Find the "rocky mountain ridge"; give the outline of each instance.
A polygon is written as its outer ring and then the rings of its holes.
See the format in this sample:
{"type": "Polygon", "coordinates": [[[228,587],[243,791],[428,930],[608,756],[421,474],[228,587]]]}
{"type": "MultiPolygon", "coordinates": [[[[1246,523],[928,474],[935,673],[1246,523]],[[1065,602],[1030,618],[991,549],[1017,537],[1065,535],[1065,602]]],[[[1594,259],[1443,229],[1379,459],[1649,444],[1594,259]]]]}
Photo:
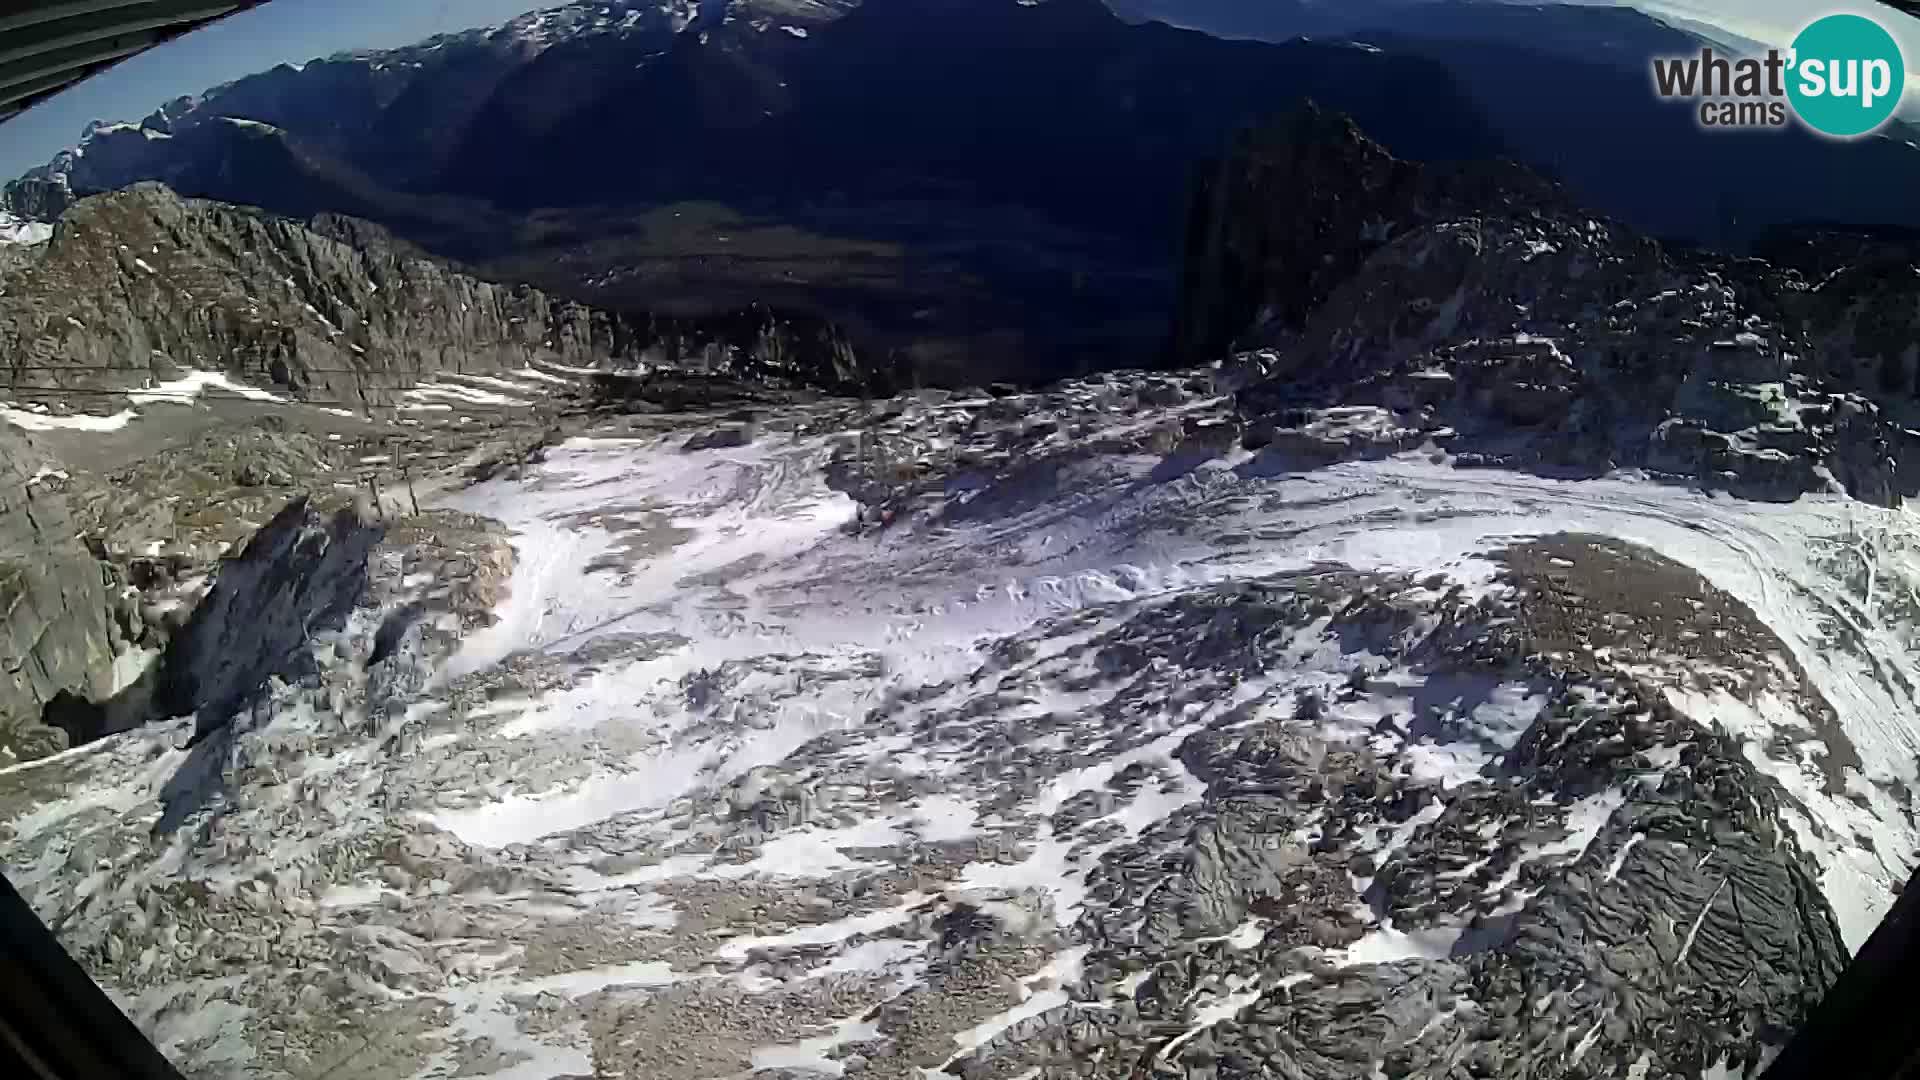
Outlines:
{"type": "Polygon", "coordinates": [[[181,198],[155,184],[83,200],[64,215],[49,241],[0,278],[0,345],[8,355],[5,392],[17,402],[110,406],[115,391],[134,391],[196,371],[218,372],[305,401],[344,409],[391,408],[421,379],[439,373],[480,373],[545,361],[586,368],[666,362],[827,388],[869,388],[884,381],[881,371],[866,369],[830,326],[750,312],[709,326],[632,317],[555,299],[534,288],[487,283],[383,242],[379,231],[329,218],[316,224],[351,244],[287,220],[231,206],[181,198]]]}
{"type": "Polygon", "coordinates": [[[1777,262],[1670,249],[1582,207],[1560,187],[1514,165],[1423,166],[1398,160],[1342,118],[1309,107],[1244,139],[1207,179],[1193,206],[1178,347],[1196,360],[1235,348],[1249,359],[1252,382],[1238,397],[1249,446],[1288,442],[1327,407],[1382,409],[1382,454],[1432,441],[1460,461],[1589,476],[1636,468],[1748,497],[1789,500],[1805,492],[1839,490],[1888,506],[1920,491],[1920,433],[1915,433],[1913,329],[1920,316],[1920,291],[1912,287],[1913,246],[1895,240],[1779,234],[1777,262]]]}
{"type": "Polygon", "coordinates": [[[1765,47],[1689,18],[1671,7],[1652,12],[1614,5],[1486,3],[1481,0],[1363,0],[1335,5],[1287,0],[1251,5],[1228,0],[1114,0],[1114,8],[1130,19],[1155,19],[1231,38],[1279,43],[1297,37],[1348,38],[1432,61],[1451,73],[1519,160],[1564,184],[1581,202],[1604,216],[1666,241],[1748,254],[1773,227],[1819,221],[1908,226],[1920,224],[1908,192],[1920,159],[1920,132],[1908,118],[1896,118],[1872,137],[1843,144],[1794,126],[1757,134],[1703,130],[1687,103],[1659,100],[1648,88],[1651,58],[1696,55],[1705,47],[1730,56],[1760,55],[1765,47]]]}

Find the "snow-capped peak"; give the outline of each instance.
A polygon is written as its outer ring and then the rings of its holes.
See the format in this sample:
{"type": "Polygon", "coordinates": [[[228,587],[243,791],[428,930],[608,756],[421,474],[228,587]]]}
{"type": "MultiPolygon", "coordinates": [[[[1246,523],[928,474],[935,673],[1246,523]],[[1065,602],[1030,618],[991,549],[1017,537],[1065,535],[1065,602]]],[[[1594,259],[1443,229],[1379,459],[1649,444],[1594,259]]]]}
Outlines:
{"type": "Polygon", "coordinates": [[[587,2],[533,11],[510,21],[488,35],[491,40],[511,42],[531,49],[535,54],[562,41],[598,34],[666,30],[677,34],[702,17],[702,0],[591,0],[587,2]]]}
{"type": "MultiPolygon", "coordinates": [[[[410,78],[406,73],[427,70],[457,52],[475,48],[497,50],[524,63],[558,43],[596,35],[677,34],[700,20],[704,11],[725,10],[727,0],[588,0],[534,11],[500,25],[441,35],[398,49],[343,52],[327,59],[327,63],[364,64],[372,71],[394,73],[389,77],[410,78]]],[[[139,133],[148,141],[158,141],[211,117],[225,117],[222,103],[230,94],[243,91],[254,75],[208,89],[202,95],[178,97],[164,104],[143,121],[97,119],[86,125],[77,144],[56,154],[47,165],[25,173],[26,178],[61,183],[73,176],[80,161],[104,139],[139,133]]],[[[295,63],[277,66],[300,74],[309,64],[295,63]]],[[[829,11],[830,5],[814,5],[829,11]]]]}

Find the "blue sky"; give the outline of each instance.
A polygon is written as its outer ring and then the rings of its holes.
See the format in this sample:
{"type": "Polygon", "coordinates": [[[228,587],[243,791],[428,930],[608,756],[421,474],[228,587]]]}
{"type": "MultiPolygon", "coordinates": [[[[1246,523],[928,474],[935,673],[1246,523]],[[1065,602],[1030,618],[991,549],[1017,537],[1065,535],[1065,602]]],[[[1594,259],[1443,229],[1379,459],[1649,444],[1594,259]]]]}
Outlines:
{"type": "MultiPolygon", "coordinates": [[[[62,94],[0,126],[0,179],[15,177],[77,141],[85,124],[93,119],[139,120],[165,101],[288,62],[299,62],[349,49],[394,47],[441,33],[501,23],[527,11],[560,4],[565,0],[274,0],[133,59],[62,94]]],[[[1920,68],[1920,22],[1877,4],[1851,0],[1828,4],[1801,0],[1634,0],[1635,5],[1656,15],[1669,14],[1718,25],[1764,44],[1784,46],[1812,15],[1854,9],[1877,18],[1901,40],[1911,67],[1920,68]]],[[[1920,70],[1910,76],[1910,85],[1920,92],[1920,70]]],[[[1610,4],[1619,0],[1575,0],[1610,4]]]]}

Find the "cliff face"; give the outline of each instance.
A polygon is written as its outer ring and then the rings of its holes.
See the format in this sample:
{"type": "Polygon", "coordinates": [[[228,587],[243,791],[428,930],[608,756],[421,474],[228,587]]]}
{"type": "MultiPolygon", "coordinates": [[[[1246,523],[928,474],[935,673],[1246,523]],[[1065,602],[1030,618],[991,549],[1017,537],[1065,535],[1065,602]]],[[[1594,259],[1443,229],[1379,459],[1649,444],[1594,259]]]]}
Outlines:
{"type": "Polygon", "coordinates": [[[65,474],[54,468],[27,438],[0,426],[0,763],[43,755],[66,746],[59,732],[39,725],[47,705],[63,692],[92,697],[111,690],[115,632],[105,564],[95,560],[79,537],[64,495],[65,474]]]}
{"type": "Polygon", "coordinates": [[[694,356],[715,367],[740,373],[774,372],[833,385],[868,377],[832,328],[756,312],[715,325],[655,321],[559,301],[536,289],[482,281],[384,240],[377,230],[344,228],[338,218],[320,223],[326,234],[301,224],[218,203],[183,199],[163,187],[149,184],[81,201],[66,213],[45,248],[5,275],[0,304],[0,354],[6,357],[8,389],[16,399],[73,401],[80,394],[131,389],[193,369],[225,372],[277,392],[352,408],[386,404],[424,375],[440,372],[485,372],[541,359],[584,367],[694,356]]]}
{"type": "Polygon", "coordinates": [[[1672,250],[1583,209],[1552,184],[1510,163],[1426,167],[1397,161],[1343,120],[1310,110],[1243,138],[1202,184],[1192,212],[1176,350],[1195,363],[1237,348],[1251,358],[1256,380],[1239,397],[1251,443],[1288,445],[1323,406],[1376,406],[1392,412],[1397,446],[1430,440],[1462,461],[1578,476],[1635,468],[1755,498],[1791,499],[1807,491],[1837,490],[1886,505],[1920,492],[1920,438],[1911,433],[1913,351],[1904,330],[1920,323],[1911,256],[1878,246],[1876,268],[1820,273],[1823,253],[1840,259],[1834,238],[1810,237],[1791,249],[1798,266],[1672,250]]]}
{"type": "Polygon", "coordinates": [[[226,371],[282,390],[350,405],[381,403],[421,374],[437,371],[484,371],[544,356],[581,361],[618,352],[611,318],[553,301],[540,292],[479,282],[436,263],[330,240],[297,224],[218,204],[183,200],[161,187],[144,186],[79,202],[63,219],[37,262],[9,276],[0,311],[0,348],[9,357],[11,389],[22,398],[32,389],[99,390],[139,388],[147,378],[172,379],[182,368],[226,371]]]}
{"type": "Polygon", "coordinates": [[[198,737],[221,728],[262,689],[269,675],[289,675],[315,633],[339,629],[366,589],[368,554],[384,535],[384,528],[347,510],[326,516],[313,511],[304,499],[291,502],[252,538],[243,551],[222,566],[213,588],[169,646],[161,662],[154,713],[161,718],[195,713],[198,737]]]}
{"type": "Polygon", "coordinates": [[[1259,317],[1302,320],[1338,283],[1354,273],[1364,252],[1349,239],[1382,233],[1393,222],[1414,213],[1421,173],[1360,133],[1347,118],[1309,106],[1240,135],[1225,159],[1200,173],[1189,212],[1187,245],[1174,338],[1176,352],[1186,358],[1208,356],[1226,348],[1259,317]],[[1301,257],[1305,252],[1320,252],[1321,258],[1301,257]]]}

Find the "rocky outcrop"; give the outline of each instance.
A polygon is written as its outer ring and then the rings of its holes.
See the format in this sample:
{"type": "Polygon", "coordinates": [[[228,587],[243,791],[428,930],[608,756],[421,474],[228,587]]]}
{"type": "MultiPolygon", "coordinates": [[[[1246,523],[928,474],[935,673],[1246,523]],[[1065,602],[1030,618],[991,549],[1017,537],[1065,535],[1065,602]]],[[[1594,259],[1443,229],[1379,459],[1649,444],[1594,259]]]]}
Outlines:
{"type": "Polygon", "coordinates": [[[1344,120],[1310,109],[1242,139],[1195,202],[1177,347],[1188,360],[1210,359],[1229,348],[1245,349],[1258,381],[1239,398],[1256,447],[1283,440],[1331,407],[1379,406],[1397,426],[1452,452],[1461,461],[1586,476],[1632,467],[1758,499],[1790,499],[1807,491],[1840,490],[1883,505],[1920,492],[1920,437],[1910,432],[1912,347],[1900,336],[1920,308],[1912,273],[1889,275],[1886,255],[1813,280],[1792,266],[1675,251],[1587,212],[1541,178],[1512,165],[1417,166],[1395,160],[1344,120]]]}
{"type": "Polygon", "coordinates": [[[605,314],[553,301],[537,291],[499,286],[461,275],[438,263],[349,246],[296,225],[220,204],[184,200],[155,184],[85,200],[68,212],[35,264],[9,275],[0,309],[0,346],[9,358],[9,390],[25,399],[35,392],[134,389],[196,369],[226,372],[296,395],[352,406],[386,403],[424,373],[518,367],[539,356],[585,358],[619,354],[615,320],[605,314]]]}
{"type": "Polygon", "coordinates": [[[1812,1080],[1825,1075],[1831,1061],[1845,1057],[1856,1076],[1897,1077],[1910,1073],[1914,1038],[1903,1014],[1894,1011],[1920,951],[1920,873],[1908,882],[1884,920],[1766,1073],[1768,1080],[1812,1080]]]}
{"type": "Polygon", "coordinates": [[[73,203],[74,197],[70,187],[62,180],[58,180],[29,176],[7,183],[4,188],[4,195],[0,197],[0,205],[27,217],[47,221],[57,218],[73,203]]]}
{"type": "Polygon", "coordinates": [[[153,704],[155,716],[195,714],[198,737],[221,728],[263,688],[270,676],[289,677],[316,635],[341,628],[367,588],[369,555],[384,533],[383,527],[348,510],[323,517],[302,500],[291,503],[253,537],[239,557],[224,563],[212,589],[179,634],[173,638],[161,662],[153,704]]]}
{"type": "Polygon", "coordinates": [[[763,309],[709,322],[631,317],[555,299],[536,289],[482,281],[385,243],[380,230],[327,220],[327,236],[297,223],[218,203],[183,199],[162,187],[149,184],[83,201],[67,212],[46,248],[6,276],[0,303],[0,355],[6,355],[7,390],[18,399],[107,404],[100,391],[133,390],[195,370],[224,372],[280,393],[342,407],[388,406],[424,375],[483,372],[549,359],[580,367],[660,362],[842,387],[862,384],[870,372],[832,328],[816,321],[794,321],[763,309]]]}
{"type": "Polygon", "coordinates": [[[841,434],[827,472],[829,485],[861,503],[864,525],[889,525],[925,516],[954,521],[980,518],[1041,505],[1060,496],[1059,473],[1072,463],[1109,455],[1152,455],[1166,458],[1159,475],[1170,475],[1237,446],[1242,431],[1231,415],[1231,403],[1212,375],[1203,373],[1117,371],[1025,392],[928,390],[859,408],[840,422],[853,429],[841,434]]]}
{"type": "MultiPolygon", "coordinates": [[[[43,722],[62,731],[71,745],[83,744],[158,720],[193,715],[196,741],[222,729],[265,691],[269,678],[296,678],[311,664],[309,649],[322,635],[339,630],[367,589],[369,554],[385,534],[383,524],[347,509],[322,514],[301,497],[286,504],[236,555],[210,570],[211,588],[195,589],[167,615],[164,631],[151,634],[146,644],[160,655],[138,678],[110,693],[69,690],[46,708],[43,722]]],[[[140,582],[152,591],[169,585],[165,568],[149,572],[159,580],[140,582]]],[[[175,561],[189,565],[188,556],[177,555],[175,561]]]]}
{"type": "Polygon", "coordinates": [[[1355,272],[1365,252],[1346,238],[1380,234],[1416,211],[1420,171],[1360,134],[1349,119],[1309,106],[1238,136],[1232,152],[1217,165],[1202,172],[1191,204],[1181,296],[1174,333],[1175,351],[1182,356],[1210,355],[1228,346],[1259,318],[1298,322],[1323,301],[1331,290],[1355,272]],[[1301,252],[1321,251],[1323,259],[1301,258],[1301,252]],[[1342,177],[1341,185],[1327,184],[1328,176],[1342,177]]]}
{"type": "Polygon", "coordinates": [[[0,762],[39,756],[65,747],[60,731],[39,724],[48,706],[62,694],[99,695],[110,692],[116,632],[108,569],[81,542],[64,493],[67,478],[26,437],[0,426],[0,762]]]}
{"type": "MultiPolygon", "coordinates": [[[[1091,946],[1077,1000],[1122,985],[1096,1018],[1064,1007],[1013,1041],[971,1055],[983,1076],[995,1058],[1044,1066],[1089,1043],[1121,1062],[1155,1061],[1156,1075],[1234,1077],[1696,1075],[1717,1066],[1750,1070],[1783,1043],[1839,973],[1847,956],[1812,862],[1793,839],[1794,801],[1727,739],[1625,672],[1709,625],[1724,634],[1697,657],[1767,683],[1775,638],[1747,611],[1686,570],[1644,551],[1592,537],[1554,537],[1505,551],[1504,591],[1475,600],[1406,579],[1326,569],[1186,592],[1089,641],[1091,670],[1139,673],[1101,719],[1115,738],[1136,738],[1128,719],[1160,694],[1202,709],[1218,684],[1256,687],[1320,633],[1339,643],[1350,677],[1293,695],[1290,709],[1244,705],[1180,746],[1179,760],[1205,787],[1183,826],[1120,848],[1089,878],[1090,907],[1075,928],[1091,946]],[[1410,761],[1441,747],[1480,765],[1435,771],[1410,761]],[[1644,600],[1632,618],[1593,619],[1625,594],[1644,600]],[[1190,1004],[1210,994],[1220,1006],[1200,1025],[1188,1020],[1190,1004]],[[1677,617],[1652,598],[1687,598],[1677,617]],[[1567,652],[1568,635],[1590,647],[1567,652]]],[[[1127,787],[1154,784],[1145,770],[1115,773],[1111,789],[1053,817],[1053,836],[1096,830],[1127,787]]],[[[1011,654],[1014,669],[1048,664],[1040,650],[1011,654]]]]}

